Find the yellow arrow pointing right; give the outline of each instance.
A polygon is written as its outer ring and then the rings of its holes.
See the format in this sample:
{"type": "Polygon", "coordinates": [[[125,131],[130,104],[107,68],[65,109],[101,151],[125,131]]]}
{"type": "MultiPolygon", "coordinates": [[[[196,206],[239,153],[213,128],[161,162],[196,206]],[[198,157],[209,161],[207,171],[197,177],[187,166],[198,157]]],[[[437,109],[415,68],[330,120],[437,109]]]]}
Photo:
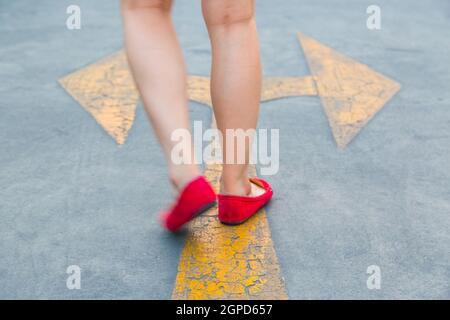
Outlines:
{"type": "Polygon", "coordinates": [[[327,47],[313,39],[299,33],[298,37],[305,53],[311,72],[314,77],[319,95],[328,118],[336,142],[339,147],[345,147],[367,123],[400,89],[400,84],[378,73],[367,66],[357,62],[327,47]]]}

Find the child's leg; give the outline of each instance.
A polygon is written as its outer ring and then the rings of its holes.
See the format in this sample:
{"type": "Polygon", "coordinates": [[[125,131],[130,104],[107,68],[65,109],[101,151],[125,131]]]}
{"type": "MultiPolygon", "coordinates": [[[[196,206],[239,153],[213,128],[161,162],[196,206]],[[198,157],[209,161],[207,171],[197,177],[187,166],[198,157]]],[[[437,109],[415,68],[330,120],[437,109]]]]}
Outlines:
{"type": "MultiPolygon", "coordinates": [[[[223,151],[225,159],[227,141],[225,133],[226,129],[256,129],[259,108],[261,87],[261,70],[258,41],[255,19],[255,0],[202,0],[202,8],[212,45],[212,51],[211,94],[218,127],[224,135],[224,144],[223,151]]],[[[225,164],[223,168],[221,193],[247,195],[253,191],[248,178],[248,162],[251,146],[247,144],[245,152],[247,164],[225,164]]],[[[243,152],[243,150],[235,150],[235,152],[243,152]]]]}
{"type": "MultiPolygon", "coordinates": [[[[188,182],[200,174],[199,168],[194,164],[175,165],[171,160],[171,151],[176,143],[170,140],[172,132],[177,129],[190,129],[190,125],[187,104],[186,81],[185,67],[181,51],[171,19],[172,0],[122,0],[122,12],[124,24],[125,44],[130,66],[147,112],[167,160],[171,179],[177,188],[181,188],[188,182]]],[[[192,156],[195,151],[191,150],[192,156]]]]}

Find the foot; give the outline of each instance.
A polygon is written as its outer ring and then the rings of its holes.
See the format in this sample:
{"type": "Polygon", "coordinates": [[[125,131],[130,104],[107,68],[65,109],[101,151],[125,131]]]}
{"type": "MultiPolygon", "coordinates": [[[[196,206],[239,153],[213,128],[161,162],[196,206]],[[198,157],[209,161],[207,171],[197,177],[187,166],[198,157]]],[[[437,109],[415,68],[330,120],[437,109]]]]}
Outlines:
{"type": "Polygon", "coordinates": [[[163,213],[161,216],[161,222],[164,227],[170,231],[175,232],[182,228],[185,224],[206,210],[215,205],[216,201],[216,194],[207,180],[202,176],[198,176],[188,183],[185,186],[181,191],[176,201],[168,212],[163,213]]]}
{"type": "Polygon", "coordinates": [[[225,195],[248,196],[259,196],[265,193],[265,189],[250,181],[247,177],[241,181],[235,182],[232,184],[228,183],[227,186],[222,180],[220,188],[220,194],[225,195]]]}
{"type": "Polygon", "coordinates": [[[259,178],[250,178],[249,181],[252,185],[257,185],[254,189],[255,195],[240,195],[220,194],[218,195],[219,209],[219,213],[218,217],[221,222],[225,224],[234,225],[240,224],[244,222],[254,215],[264,206],[269,202],[273,195],[273,191],[270,185],[265,181],[259,178]]]}
{"type": "Polygon", "coordinates": [[[260,196],[266,192],[266,190],[262,187],[254,183],[251,183],[251,193],[248,195],[255,197],[260,196]]]}

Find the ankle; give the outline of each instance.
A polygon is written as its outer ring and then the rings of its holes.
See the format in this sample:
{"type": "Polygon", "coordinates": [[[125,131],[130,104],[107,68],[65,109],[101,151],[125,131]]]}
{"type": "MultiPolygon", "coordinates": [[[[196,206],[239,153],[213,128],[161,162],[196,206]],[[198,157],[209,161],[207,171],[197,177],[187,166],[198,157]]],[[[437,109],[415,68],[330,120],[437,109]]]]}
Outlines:
{"type": "Polygon", "coordinates": [[[193,165],[176,165],[169,169],[169,174],[171,182],[177,190],[181,190],[190,182],[197,177],[201,175],[201,171],[197,166],[193,165]]]}
{"type": "Polygon", "coordinates": [[[246,196],[251,194],[251,184],[248,178],[240,178],[242,179],[229,180],[221,179],[220,192],[222,194],[237,195],[242,196],[246,196]]]}

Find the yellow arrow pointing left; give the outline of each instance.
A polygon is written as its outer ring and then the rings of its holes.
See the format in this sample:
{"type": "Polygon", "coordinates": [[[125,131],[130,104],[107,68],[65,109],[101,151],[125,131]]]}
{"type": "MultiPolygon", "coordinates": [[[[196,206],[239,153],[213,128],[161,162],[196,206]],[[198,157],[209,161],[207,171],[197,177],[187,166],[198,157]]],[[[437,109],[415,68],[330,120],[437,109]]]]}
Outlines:
{"type": "Polygon", "coordinates": [[[98,62],[71,74],[59,80],[60,84],[70,93],[72,97],[82,105],[96,120],[104,129],[104,130],[114,138],[118,144],[123,144],[134,121],[136,105],[139,99],[139,95],[136,89],[128,67],[126,57],[122,51],[98,62]]]}
{"type": "MultiPolygon", "coordinates": [[[[109,134],[113,137],[118,144],[123,144],[126,139],[134,121],[136,105],[139,98],[139,94],[131,76],[124,52],[119,52],[113,55],[62,78],[58,81],[65,89],[85,110],[89,112],[104,129],[109,134]]],[[[312,76],[306,77],[274,77],[264,79],[261,96],[262,101],[266,101],[290,96],[311,95],[318,95],[312,76]]],[[[210,88],[210,82],[209,77],[197,76],[189,76],[187,85],[189,99],[211,107],[210,88]]]]}

